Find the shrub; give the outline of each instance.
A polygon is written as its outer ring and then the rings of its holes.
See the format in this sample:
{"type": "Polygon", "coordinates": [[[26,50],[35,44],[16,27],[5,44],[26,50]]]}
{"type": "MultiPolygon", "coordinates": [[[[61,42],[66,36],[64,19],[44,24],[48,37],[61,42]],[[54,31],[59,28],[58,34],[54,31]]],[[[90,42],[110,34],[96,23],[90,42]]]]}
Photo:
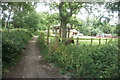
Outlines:
{"type": "Polygon", "coordinates": [[[9,30],[3,30],[2,33],[2,54],[3,64],[3,68],[4,70],[5,66],[10,66],[15,65],[16,61],[16,59],[20,53],[25,47],[26,43],[27,45],[28,40],[30,40],[32,36],[32,34],[28,31],[24,29],[13,29],[9,30]]]}
{"type": "Polygon", "coordinates": [[[36,31],[35,30],[34,35],[38,35],[39,36],[40,35],[40,31],[36,31]]]}
{"type": "Polygon", "coordinates": [[[81,46],[68,45],[66,46],[63,45],[59,46],[57,50],[53,53],[52,54],[51,56],[48,56],[48,61],[54,63],[61,68],[62,68],[62,73],[65,74],[70,73],[71,78],[72,77],[89,78],[114,78],[118,77],[118,48],[116,44],[109,44],[107,45],[95,46],[91,46],[91,47],[87,45],[81,46]]]}
{"type": "Polygon", "coordinates": [[[42,52],[44,56],[45,55],[48,53],[48,47],[45,41],[45,36],[44,38],[45,34],[42,32],[40,32],[37,42],[41,50],[41,54],[42,52]]]}

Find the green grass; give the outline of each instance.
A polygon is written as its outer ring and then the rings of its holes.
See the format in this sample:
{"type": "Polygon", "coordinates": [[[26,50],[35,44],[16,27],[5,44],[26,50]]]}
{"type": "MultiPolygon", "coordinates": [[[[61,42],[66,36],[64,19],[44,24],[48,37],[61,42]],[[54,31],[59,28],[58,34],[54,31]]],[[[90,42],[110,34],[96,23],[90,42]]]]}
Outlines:
{"type": "MultiPolygon", "coordinates": [[[[79,44],[82,45],[90,45],[91,44],[91,40],[79,40],[79,44]]],[[[99,45],[99,40],[93,40],[92,45],[99,45]]],[[[108,38],[107,43],[116,42],[117,40],[118,39],[113,39],[112,42],[110,38],[109,40],[108,38]]],[[[102,45],[106,44],[106,40],[104,39],[105,40],[101,40],[101,45],[102,45]]],[[[75,42],[76,44],[76,39],[75,42]]]]}
{"type": "MultiPolygon", "coordinates": [[[[90,45],[91,43],[91,39],[80,39],[79,42],[80,45],[90,45]]],[[[92,45],[99,45],[99,39],[93,39],[92,45]]],[[[112,39],[107,39],[107,43],[117,42],[118,40],[119,39],[114,39],[110,40],[112,39]]],[[[49,37],[51,44],[55,43],[54,42],[55,37],[49,37]]],[[[101,39],[101,45],[107,44],[106,43],[106,39],[101,39]]],[[[78,40],[74,40],[76,46],[77,41],[78,40]]],[[[47,40],[47,37],[44,38],[47,40]]]]}

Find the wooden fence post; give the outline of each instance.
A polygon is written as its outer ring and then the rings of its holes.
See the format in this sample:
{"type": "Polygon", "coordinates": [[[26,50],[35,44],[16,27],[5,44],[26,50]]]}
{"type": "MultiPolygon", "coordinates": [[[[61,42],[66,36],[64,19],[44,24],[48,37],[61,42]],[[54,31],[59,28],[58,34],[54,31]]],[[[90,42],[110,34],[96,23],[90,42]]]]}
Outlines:
{"type": "Polygon", "coordinates": [[[79,45],[79,38],[77,37],[76,45],[79,45]]]}
{"type": "Polygon", "coordinates": [[[58,36],[55,36],[55,40],[53,50],[56,50],[57,49],[59,44],[59,40],[58,36]]]}
{"type": "Polygon", "coordinates": [[[70,29],[68,27],[68,39],[70,34],[70,29]]]}
{"type": "Polygon", "coordinates": [[[111,38],[111,43],[113,40],[113,38],[111,38]]]}
{"type": "Polygon", "coordinates": [[[106,40],[105,44],[107,44],[107,37],[106,40]]]}
{"type": "Polygon", "coordinates": [[[93,38],[91,38],[91,44],[90,44],[91,46],[93,42],[93,38]]]}
{"type": "Polygon", "coordinates": [[[99,46],[101,43],[101,38],[99,38],[99,46]]]}
{"type": "Polygon", "coordinates": [[[49,45],[49,38],[50,30],[49,32],[50,28],[50,22],[48,25],[47,37],[47,45],[49,45]]]}

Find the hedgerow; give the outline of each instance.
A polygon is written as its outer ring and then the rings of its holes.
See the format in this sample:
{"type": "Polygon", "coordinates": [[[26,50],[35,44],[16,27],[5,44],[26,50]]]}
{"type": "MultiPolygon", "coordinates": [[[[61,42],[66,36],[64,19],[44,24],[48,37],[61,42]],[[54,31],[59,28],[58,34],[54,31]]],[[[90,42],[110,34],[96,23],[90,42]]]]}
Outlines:
{"type": "Polygon", "coordinates": [[[108,45],[94,46],[90,46],[86,45],[78,46],[71,45],[65,46],[63,45],[59,46],[57,50],[51,54],[52,55],[47,57],[47,58],[49,62],[54,63],[54,64],[62,69],[61,72],[63,74],[67,74],[72,77],[87,78],[115,78],[119,76],[118,73],[118,48],[116,44],[106,44],[108,45]]]}
{"type": "MultiPolygon", "coordinates": [[[[38,39],[38,43],[42,48],[41,50],[49,54],[44,54],[45,58],[49,61],[47,62],[53,63],[53,64],[61,69],[60,71],[62,74],[66,74],[71,77],[74,78],[78,77],[81,78],[117,78],[119,77],[118,68],[118,50],[119,50],[117,46],[117,42],[112,42],[105,45],[91,45],[93,46],[87,45],[67,45],[67,46],[60,44],[58,48],[53,52],[52,49],[52,47],[49,53],[47,52],[48,48],[46,44],[44,39],[43,34],[41,34],[38,39]]],[[[49,45],[49,47],[51,46],[53,45],[49,45]]]]}
{"type": "Polygon", "coordinates": [[[44,56],[45,54],[45,57],[48,52],[48,47],[45,41],[45,36],[44,38],[45,35],[42,31],[41,33],[40,31],[39,36],[37,40],[38,45],[40,48],[43,55],[44,56]]]}
{"type": "Polygon", "coordinates": [[[30,39],[31,39],[32,35],[30,32],[25,29],[22,29],[18,28],[20,29],[15,29],[5,30],[5,28],[2,32],[2,55],[3,65],[3,69],[8,66],[11,66],[16,64],[16,60],[18,56],[19,56],[21,52],[25,47],[25,46],[30,39]]]}

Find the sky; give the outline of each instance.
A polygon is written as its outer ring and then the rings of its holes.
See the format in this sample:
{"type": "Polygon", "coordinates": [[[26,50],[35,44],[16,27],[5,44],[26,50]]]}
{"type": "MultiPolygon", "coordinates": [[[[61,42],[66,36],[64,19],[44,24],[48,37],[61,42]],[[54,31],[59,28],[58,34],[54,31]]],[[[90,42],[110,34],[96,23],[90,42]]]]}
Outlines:
{"type": "MultiPolygon", "coordinates": [[[[104,16],[108,17],[110,13],[107,11],[104,7],[104,5],[100,7],[98,6],[96,6],[98,9],[95,9],[95,7],[91,10],[94,12],[94,15],[100,16],[98,15],[103,14],[104,14],[104,16]],[[97,11],[100,10],[100,12],[97,11]],[[98,7],[99,7],[100,8],[98,8],[98,7]]],[[[88,16],[88,14],[91,19],[93,18],[93,14],[89,15],[85,9],[83,8],[81,8],[79,13],[77,15],[78,18],[85,21],[87,18],[88,16]]],[[[36,11],[39,12],[49,12],[49,7],[44,5],[42,2],[38,4],[36,8],[36,11]]],[[[110,24],[113,25],[116,23],[117,23],[118,19],[117,20],[118,14],[119,13],[111,13],[112,14],[115,16],[112,18],[111,19],[110,24]]],[[[58,12],[58,10],[57,11],[53,11],[50,13],[58,12]]]]}

